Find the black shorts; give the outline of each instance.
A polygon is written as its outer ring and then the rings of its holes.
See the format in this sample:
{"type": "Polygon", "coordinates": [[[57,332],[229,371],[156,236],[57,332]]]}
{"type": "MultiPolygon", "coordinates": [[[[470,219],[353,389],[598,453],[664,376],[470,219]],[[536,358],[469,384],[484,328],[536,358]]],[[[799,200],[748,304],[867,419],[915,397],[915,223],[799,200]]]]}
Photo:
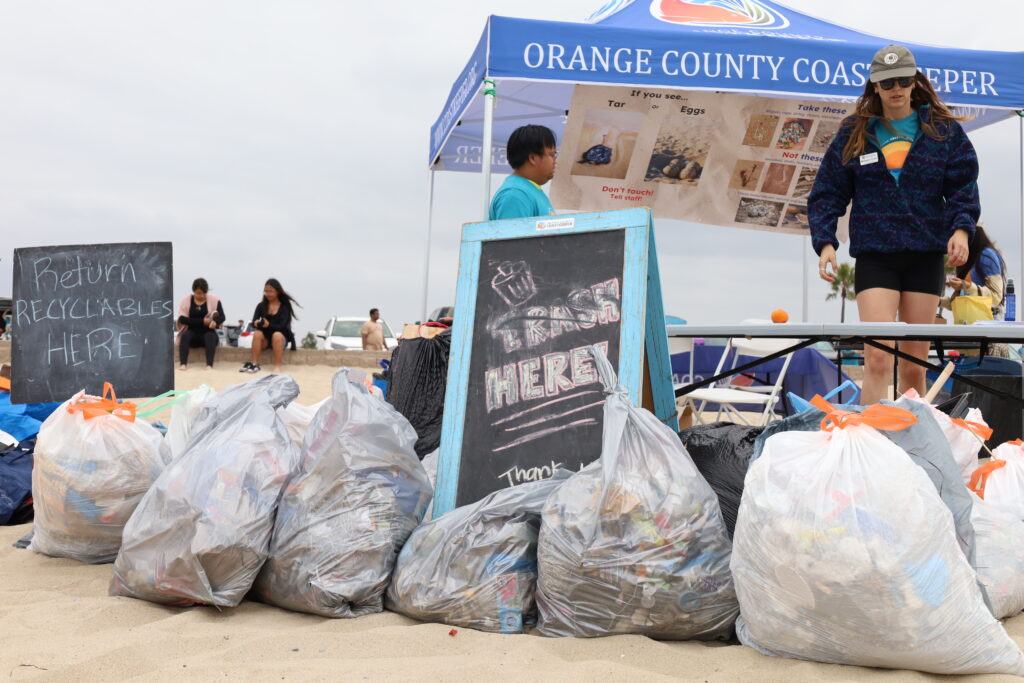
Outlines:
{"type": "Polygon", "coordinates": [[[944,253],[903,251],[890,253],[870,253],[857,256],[855,266],[855,293],[872,288],[881,288],[904,292],[919,292],[941,296],[945,287],[944,253]]]}

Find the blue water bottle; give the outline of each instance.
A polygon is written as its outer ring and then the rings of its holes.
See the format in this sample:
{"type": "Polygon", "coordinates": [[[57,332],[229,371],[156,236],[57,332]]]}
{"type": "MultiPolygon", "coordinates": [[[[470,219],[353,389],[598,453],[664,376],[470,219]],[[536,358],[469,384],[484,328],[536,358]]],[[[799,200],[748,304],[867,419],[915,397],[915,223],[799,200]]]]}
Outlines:
{"type": "Polygon", "coordinates": [[[1013,280],[1008,278],[1005,293],[1005,304],[1004,321],[1016,321],[1016,301],[1013,280]]]}

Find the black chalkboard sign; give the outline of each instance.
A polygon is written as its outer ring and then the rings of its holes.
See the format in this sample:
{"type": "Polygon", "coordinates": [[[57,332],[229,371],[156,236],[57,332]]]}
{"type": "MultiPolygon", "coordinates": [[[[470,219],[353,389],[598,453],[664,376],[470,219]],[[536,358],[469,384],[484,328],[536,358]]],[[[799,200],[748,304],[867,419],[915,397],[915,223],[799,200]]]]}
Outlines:
{"type": "Polygon", "coordinates": [[[13,266],[12,403],[63,401],[82,389],[93,394],[101,394],[103,382],[110,381],[120,397],[154,396],[173,388],[173,339],[175,312],[172,299],[172,244],[167,242],[38,247],[15,249],[13,266]]]}
{"type": "Polygon", "coordinates": [[[601,451],[604,395],[588,347],[600,345],[639,405],[643,384],[645,337],[662,344],[663,374],[651,385],[661,396],[666,420],[675,418],[665,331],[659,287],[648,278],[656,273],[649,211],[636,209],[553,219],[529,219],[467,225],[464,232],[434,514],[475,501],[495,490],[548,477],[560,466],[575,471],[596,459],[601,451]]]}

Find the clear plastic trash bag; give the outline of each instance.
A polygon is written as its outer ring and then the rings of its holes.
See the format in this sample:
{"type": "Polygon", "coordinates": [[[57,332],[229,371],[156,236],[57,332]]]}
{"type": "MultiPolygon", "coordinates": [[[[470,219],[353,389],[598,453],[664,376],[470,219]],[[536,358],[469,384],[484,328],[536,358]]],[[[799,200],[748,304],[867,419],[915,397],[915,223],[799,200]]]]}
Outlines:
{"type": "Polygon", "coordinates": [[[992,505],[972,494],[973,498],[971,518],[974,529],[978,580],[985,586],[994,617],[1001,619],[1011,617],[1024,611],[1024,522],[1010,512],[997,506],[992,505]]]}
{"type": "Polygon", "coordinates": [[[167,431],[161,445],[161,452],[166,464],[179,458],[184,453],[192,431],[192,427],[204,403],[211,398],[216,395],[216,390],[204,384],[197,388],[188,392],[184,399],[174,404],[171,408],[171,414],[167,431]]]}
{"type": "Polygon", "coordinates": [[[729,569],[730,545],[716,495],[694,465],[676,433],[647,411],[632,405],[600,348],[590,347],[606,393],[601,457],[568,479],[549,498],[544,507],[538,545],[538,629],[543,635],[587,637],[631,633],[669,640],[726,638],[730,635],[738,607],[729,569]]]}
{"type": "Polygon", "coordinates": [[[299,454],[276,410],[298,396],[299,386],[287,375],[271,375],[229,387],[202,405],[185,453],[167,467],[148,492],[125,528],[123,545],[115,563],[109,594],[129,596],[166,604],[184,605],[196,603],[226,607],[237,606],[248,592],[266,558],[278,502],[284,485],[296,468],[299,454]]]}
{"type": "Polygon", "coordinates": [[[145,494],[164,468],[160,453],[161,433],[146,422],[135,418],[133,404],[118,403],[107,383],[103,398],[87,396],[81,391],[57,409],[42,423],[35,447],[32,489],[35,514],[34,535],[30,548],[37,552],[57,557],[65,557],[89,563],[108,563],[114,560],[121,545],[123,529],[145,494]]]}
{"type": "Polygon", "coordinates": [[[435,622],[499,633],[518,633],[535,620],[535,593],[537,577],[537,542],[541,509],[549,495],[571,475],[569,471],[560,468],[551,478],[498,490],[475,503],[457,508],[417,528],[400,553],[387,594],[386,608],[422,621],[435,622]]]}
{"type": "MultiPolygon", "coordinates": [[[[991,437],[992,433],[978,408],[970,408],[963,419],[952,418],[934,406],[930,406],[933,414],[949,444],[951,451],[959,469],[964,483],[968,482],[972,474],[979,464],[979,453],[985,440],[991,437]]],[[[924,403],[924,399],[912,388],[902,396],[902,400],[912,400],[924,403]]]]}
{"type": "Polygon", "coordinates": [[[910,412],[891,406],[874,405],[857,414],[826,406],[828,415],[820,432],[786,432],[771,437],[748,472],[734,537],[732,568],[741,611],[736,630],[741,642],[766,654],[830,663],[917,670],[947,674],[1000,673],[1024,674],[1024,656],[986,606],[972,569],[956,541],[952,517],[926,473],[901,449],[874,428],[897,429],[916,420],[910,412]]]}
{"type": "Polygon", "coordinates": [[[410,423],[389,404],[368,392],[361,371],[341,368],[332,379],[332,399],[320,408],[308,429],[298,471],[286,488],[279,505],[269,557],[254,586],[254,595],[261,600],[288,609],[331,617],[352,617],[383,611],[383,598],[397,555],[411,532],[420,523],[433,492],[413,446],[418,438],[410,423]]]}
{"type": "Polygon", "coordinates": [[[297,447],[301,448],[308,428],[317,412],[330,399],[328,398],[307,407],[294,401],[283,408],[278,409],[278,413],[284,422],[293,441],[297,447]]]}

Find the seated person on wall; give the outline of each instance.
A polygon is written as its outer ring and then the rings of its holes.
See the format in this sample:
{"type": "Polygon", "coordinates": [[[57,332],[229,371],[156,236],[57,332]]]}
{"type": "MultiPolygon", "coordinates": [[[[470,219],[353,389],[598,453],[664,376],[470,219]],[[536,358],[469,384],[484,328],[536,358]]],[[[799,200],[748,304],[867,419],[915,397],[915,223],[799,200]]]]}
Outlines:
{"type": "Polygon", "coordinates": [[[206,369],[212,369],[216,350],[219,343],[218,329],[225,320],[222,304],[217,296],[208,293],[209,286],[206,279],[199,277],[192,284],[192,294],[183,297],[179,304],[177,321],[180,370],[187,370],[190,348],[205,347],[206,369]]]}
{"type": "Polygon", "coordinates": [[[295,348],[294,334],[291,329],[291,321],[296,318],[292,307],[299,304],[282,287],[277,279],[269,278],[265,285],[262,299],[255,309],[252,322],[255,329],[252,348],[252,360],[244,364],[240,372],[256,373],[261,370],[258,362],[260,353],[266,348],[272,348],[274,362],[273,373],[280,373],[282,357],[286,342],[295,348]]]}
{"type": "Polygon", "coordinates": [[[496,220],[551,215],[553,211],[551,203],[540,187],[553,178],[557,156],[555,136],[549,128],[537,125],[527,125],[516,129],[509,138],[506,148],[507,158],[514,171],[503,183],[492,199],[489,211],[489,220],[496,220]]]}

